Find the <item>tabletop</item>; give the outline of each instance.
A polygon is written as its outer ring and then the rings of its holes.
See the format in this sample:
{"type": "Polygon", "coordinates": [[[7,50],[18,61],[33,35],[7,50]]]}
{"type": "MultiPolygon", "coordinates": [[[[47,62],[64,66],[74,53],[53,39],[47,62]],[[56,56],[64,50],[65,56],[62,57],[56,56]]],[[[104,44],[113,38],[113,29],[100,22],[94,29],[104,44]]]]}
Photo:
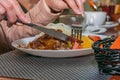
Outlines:
{"type": "Polygon", "coordinates": [[[41,57],[30,55],[26,53],[22,52],[18,50],[14,50],[14,51],[9,52],[1,55],[0,58],[0,76],[11,77],[18,78],[22,78],[36,80],[109,80],[109,77],[111,76],[100,74],[99,72],[96,61],[95,60],[94,55],[89,55],[80,57],[68,58],[47,58],[41,57]]]}
{"type": "MultiPolygon", "coordinates": [[[[108,75],[100,74],[98,69],[97,64],[95,60],[94,54],[85,56],[69,58],[48,58],[35,56],[22,52],[18,50],[16,50],[0,55],[0,76],[8,77],[19,78],[29,79],[36,80],[110,80],[108,79],[112,76],[108,75]]],[[[116,27],[112,29],[108,29],[106,33],[102,33],[105,35],[117,35],[119,34],[120,26],[116,26],[116,27]]]]}

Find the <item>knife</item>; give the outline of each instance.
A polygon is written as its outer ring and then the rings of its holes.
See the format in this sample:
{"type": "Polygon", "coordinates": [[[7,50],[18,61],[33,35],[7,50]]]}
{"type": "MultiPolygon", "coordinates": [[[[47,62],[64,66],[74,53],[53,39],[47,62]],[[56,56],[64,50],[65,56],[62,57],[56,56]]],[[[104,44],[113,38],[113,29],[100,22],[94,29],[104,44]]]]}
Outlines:
{"type": "Polygon", "coordinates": [[[31,27],[41,31],[45,33],[46,34],[61,40],[66,42],[70,41],[71,42],[75,41],[80,42],[82,41],[78,41],[80,40],[74,38],[71,36],[69,36],[61,32],[59,32],[55,30],[46,28],[32,23],[23,23],[22,21],[18,20],[16,21],[18,22],[28,26],[29,27],[31,27]]]}

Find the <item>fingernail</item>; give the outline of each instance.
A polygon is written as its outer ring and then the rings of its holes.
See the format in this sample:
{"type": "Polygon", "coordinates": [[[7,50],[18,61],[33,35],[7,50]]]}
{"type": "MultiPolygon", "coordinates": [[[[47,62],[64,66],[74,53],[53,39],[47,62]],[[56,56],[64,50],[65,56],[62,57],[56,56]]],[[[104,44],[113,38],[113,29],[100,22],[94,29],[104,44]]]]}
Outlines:
{"type": "Polygon", "coordinates": [[[78,13],[76,14],[81,14],[83,13],[79,10],[75,11],[78,13]]]}
{"type": "Polygon", "coordinates": [[[79,14],[83,16],[84,16],[84,11],[77,10],[77,12],[76,10],[77,14],[79,14]]]}
{"type": "Polygon", "coordinates": [[[82,12],[81,15],[84,16],[84,12],[82,12]]]}

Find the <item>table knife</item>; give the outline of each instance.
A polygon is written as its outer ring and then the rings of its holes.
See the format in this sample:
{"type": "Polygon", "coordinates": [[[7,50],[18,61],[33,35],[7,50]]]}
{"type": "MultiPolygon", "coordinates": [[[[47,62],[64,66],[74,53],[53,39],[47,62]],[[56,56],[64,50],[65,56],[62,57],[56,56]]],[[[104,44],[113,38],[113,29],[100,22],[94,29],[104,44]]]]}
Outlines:
{"type": "Polygon", "coordinates": [[[59,32],[55,30],[46,28],[32,23],[23,23],[22,21],[18,20],[16,21],[18,22],[28,26],[29,27],[31,27],[41,31],[45,33],[46,34],[61,40],[66,42],[70,41],[71,42],[76,41],[80,42],[80,41],[76,39],[71,36],[69,36],[61,32],[59,32]]]}

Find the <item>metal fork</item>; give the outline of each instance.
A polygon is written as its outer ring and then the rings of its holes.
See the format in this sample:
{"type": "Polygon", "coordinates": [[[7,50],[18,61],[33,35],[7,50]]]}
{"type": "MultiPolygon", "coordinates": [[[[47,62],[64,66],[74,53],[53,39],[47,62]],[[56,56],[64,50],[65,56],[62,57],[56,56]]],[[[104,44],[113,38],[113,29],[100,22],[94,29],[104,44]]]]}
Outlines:
{"type": "Polygon", "coordinates": [[[72,25],[71,29],[71,33],[72,37],[73,37],[81,41],[82,41],[82,33],[85,29],[87,27],[86,22],[86,15],[84,14],[82,15],[76,15],[76,20],[73,20],[72,23],[71,27],[72,25]]]}
{"type": "Polygon", "coordinates": [[[83,29],[82,25],[72,24],[71,31],[71,33],[72,37],[73,37],[81,41],[82,39],[82,33],[83,29]]]}

